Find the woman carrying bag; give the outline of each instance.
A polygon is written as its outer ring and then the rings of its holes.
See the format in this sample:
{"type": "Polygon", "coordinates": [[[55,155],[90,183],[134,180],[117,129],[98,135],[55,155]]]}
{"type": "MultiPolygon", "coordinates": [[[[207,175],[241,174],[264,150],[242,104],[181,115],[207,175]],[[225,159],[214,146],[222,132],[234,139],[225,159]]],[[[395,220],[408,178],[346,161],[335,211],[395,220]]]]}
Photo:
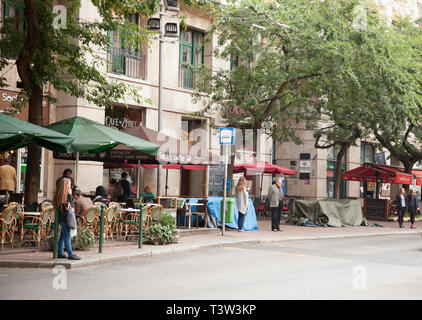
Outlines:
{"type": "Polygon", "coordinates": [[[54,207],[59,209],[59,223],[61,227],[61,231],[60,236],[58,247],[58,258],[67,258],[70,260],[80,260],[81,258],[73,253],[71,246],[71,231],[76,229],[76,221],[75,214],[73,208],[73,201],[71,185],[71,181],[67,178],[64,178],[59,181],[56,192],[53,202],[54,207]],[[68,256],[64,255],[64,248],[65,246],[68,256]]]}
{"type": "Polygon", "coordinates": [[[243,232],[243,227],[245,219],[249,205],[249,201],[248,192],[246,186],[246,182],[244,177],[241,177],[238,182],[235,188],[235,193],[239,215],[238,222],[238,230],[239,232],[243,232]]]}

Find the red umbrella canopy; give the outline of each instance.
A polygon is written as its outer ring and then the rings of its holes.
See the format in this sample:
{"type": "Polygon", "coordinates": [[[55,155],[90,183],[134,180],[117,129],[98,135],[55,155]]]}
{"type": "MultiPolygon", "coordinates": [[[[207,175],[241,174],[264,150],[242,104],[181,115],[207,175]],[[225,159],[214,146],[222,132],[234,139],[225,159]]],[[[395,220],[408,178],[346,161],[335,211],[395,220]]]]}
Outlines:
{"type": "Polygon", "coordinates": [[[269,163],[265,161],[259,161],[255,163],[246,164],[242,164],[234,165],[233,169],[233,173],[238,173],[242,172],[249,176],[250,175],[257,175],[265,173],[268,174],[279,174],[292,175],[296,174],[296,171],[279,166],[272,164],[269,163]]]}

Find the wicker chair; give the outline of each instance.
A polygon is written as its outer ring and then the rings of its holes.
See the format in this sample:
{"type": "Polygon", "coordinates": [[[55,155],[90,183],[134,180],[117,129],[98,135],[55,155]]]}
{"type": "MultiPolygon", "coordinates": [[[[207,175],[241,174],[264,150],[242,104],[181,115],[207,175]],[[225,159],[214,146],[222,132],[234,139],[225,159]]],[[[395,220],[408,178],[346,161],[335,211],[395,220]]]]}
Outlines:
{"type": "MultiPolygon", "coordinates": [[[[129,236],[138,235],[139,237],[139,224],[140,214],[138,213],[127,213],[123,221],[123,225],[124,239],[126,241],[128,234],[129,236]]],[[[143,229],[144,233],[145,231],[148,227],[152,225],[153,220],[151,215],[148,213],[150,213],[152,208],[151,208],[146,211],[147,213],[143,215],[143,229]]]]}
{"type": "Polygon", "coordinates": [[[41,240],[44,240],[47,235],[47,231],[54,220],[55,208],[52,206],[47,206],[41,213],[39,217],[36,216],[30,217],[30,223],[24,222],[23,231],[19,245],[19,248],[24,242],[37,242],[37,248],[40,249],[41,240]],[[30,237],[25,241],[25,235],[29,233],[30,237]]]}
{"type": "Polygon", "coordinates": [[[83,216],[79,216],[82,221],[82,226],[90,228],[91,230],[95,228],[100,212],[100,207],[95,205],[87,208],[86,208],[84,213],[83,216]]]}
{"type": "Polygon", "coordinates": [[[147,215],[151,216],[152,220],[154,221],[158,221],[160,218],[162,214],[163,210],[163,206],[161,205],[154,205],[156,206],[152,206],[147,212],[147,215]]]}
{"type": "Polygon", "coordinates": [[[107,208],[107,209],[105,213],[104,220],[104,235],[107,240],[108,236],[109,234],[113,243],[114,243],[113,235],[115,227],[116,227],[116,214],[119,208],[117,205],[112,205],[107,208]]]}
{"type": "Polygon", "coordinates": [[[0,216],[0,220],[1,226],[0,225],[1,237],[1,251],[3,251],[4,244],[6,239],[6,236],[8,236],[11,244],[12,249],[14,246],[14,234],[16,225],[16,221],[15,217],[17,212],[17,206],[15,205],[8,205],[4,210],[0,216]]]}
{"type": "Polygon", "coordinates": [[[199,228],[199,216],[204,216],[205,223],[204,227],[207,228],[207,217],[208,213],[207,208],[208,200],[198,200],[198,204],[199,203],[205,204],[201,206],[196,206],[196,211],[191,213],[193,214],[191,215],[196,215],[196,227],[199,228]]]}

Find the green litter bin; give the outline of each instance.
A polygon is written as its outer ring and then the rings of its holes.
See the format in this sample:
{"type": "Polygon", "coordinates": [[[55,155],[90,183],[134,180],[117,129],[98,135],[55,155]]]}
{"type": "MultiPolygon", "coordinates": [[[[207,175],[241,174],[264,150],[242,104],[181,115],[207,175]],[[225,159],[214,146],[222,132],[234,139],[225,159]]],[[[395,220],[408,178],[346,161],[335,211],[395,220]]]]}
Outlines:
{"type": "MultiPolygon", "coordinates": [[[[234,219],[234,213],[235,203],[235,199],[233,198],[226,198],[226,210],[225,223],[232,223],[234,219]]],[[[224,199],[222,200],[221,201],[221,207],[220,211],[221,215],[220,214],[221,220],[222,222],[223,220],[223,203],[224,199]]]]}

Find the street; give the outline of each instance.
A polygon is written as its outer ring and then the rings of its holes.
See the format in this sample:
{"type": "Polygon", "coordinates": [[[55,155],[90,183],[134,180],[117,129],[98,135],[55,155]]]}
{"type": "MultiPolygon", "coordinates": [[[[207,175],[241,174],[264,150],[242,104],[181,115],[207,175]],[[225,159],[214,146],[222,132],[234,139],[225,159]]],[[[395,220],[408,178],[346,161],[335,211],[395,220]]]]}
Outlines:
{"type": "Polygon", "coordinates": [[[68,270],[60,269],[0,269],[0,299],[161,299],[179,299],[183,300],[206,299],[383,299],[422,299],[422,240],[419,234],[415,235],[398,235],[335,239],[291,241],[227,246],[192,252],[150,258],[124,263],[112,264],[68,270]]]}

